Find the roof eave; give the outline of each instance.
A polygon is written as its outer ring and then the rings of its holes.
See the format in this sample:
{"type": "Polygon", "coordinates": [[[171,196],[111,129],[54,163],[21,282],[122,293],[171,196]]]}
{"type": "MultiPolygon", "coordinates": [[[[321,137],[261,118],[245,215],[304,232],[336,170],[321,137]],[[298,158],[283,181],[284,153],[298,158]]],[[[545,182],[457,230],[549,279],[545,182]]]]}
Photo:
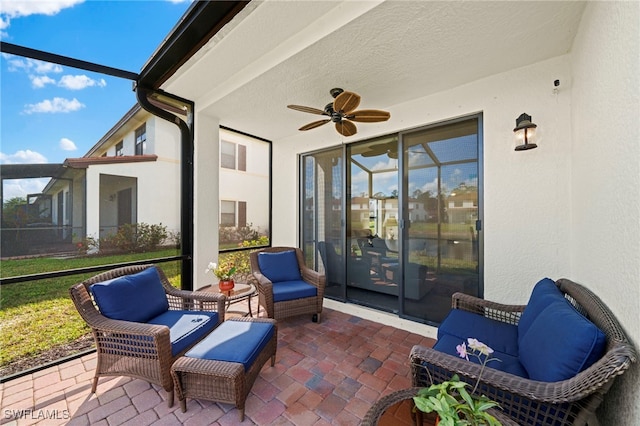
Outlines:
{"type": "Polygon", "coordinates": [[[222,28],[250,2],[248,1],[214,1],[210,2],[196,1],[190,7],[181,19],[143,67],[138,81],[139,85],[156,90],[168,79],[190,58],[203,46],[222,28]]]}

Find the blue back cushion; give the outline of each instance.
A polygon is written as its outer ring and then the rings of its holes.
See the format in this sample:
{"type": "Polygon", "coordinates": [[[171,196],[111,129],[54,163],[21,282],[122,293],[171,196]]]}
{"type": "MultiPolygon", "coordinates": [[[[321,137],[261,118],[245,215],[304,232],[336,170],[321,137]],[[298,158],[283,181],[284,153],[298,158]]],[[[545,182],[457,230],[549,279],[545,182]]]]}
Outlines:
{"type": "Polygon", "coordinates": [[[544,278],[536,284],[532,292],[529,300],[522,314],[518,323],[518,327],[519,339],[521,339],[526,333],[531,325],[538,315],[552,303],[565,300],[563,294],[556,285],[554,281],[548,278],[544,278]]]}
{"type": "Polygon", "coordinates": [[[242,363],[246,373],[272,337],[275,331],[274,325],[270,323],[242,321],[225,321],[198,344],[187,352],[185,356],[194,358],[229,362],[242,363]]]}
{"type": "Polygon", "coordinates": [[[519,350],[520,360],[522,364],[528,372],[530,379],[548,382],[554,382],[569,379],[590,366],[603,356],[606,345],[606,337],[604,333],[575,309],[567,300],[560,303],[553,303],[541,312],[533,322],[526,333],[521,339],[519,350]]]}
{"type": "Polygon", "coordinates": [[[302,280],[295,250],[276,253],[271,253],[261,252],[258,256],[258,263],[262,274],[272,282],[293,281],[302,280]]]}
{"type": "Polygon", "coordinates": [[[144,323],[169,309],[167,298],[158,273],[154,266],[137,273],[90,285],[90,290],[101,313],[106,317],[113,319],[144,323]]]}

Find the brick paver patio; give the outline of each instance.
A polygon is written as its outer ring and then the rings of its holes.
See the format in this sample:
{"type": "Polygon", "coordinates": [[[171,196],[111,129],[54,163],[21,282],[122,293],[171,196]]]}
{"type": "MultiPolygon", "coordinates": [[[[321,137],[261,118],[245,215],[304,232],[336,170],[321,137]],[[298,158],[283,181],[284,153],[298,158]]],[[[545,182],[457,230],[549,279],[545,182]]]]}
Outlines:
{"type": "Polygon", "coordinates": [[[54,425],[59,424],[104,426],[127,425],[231,425],[235,424],[278,425],[357,425],[371,405],[383,395],[410,386],[408,355],[414,344],[431,345],[435,342],[428,337],[338,311],[325,308],[320,325],[312,322],[309,315],[280,321],[276,365],[272,368],[268,362],[263,368],[247,399],[245,421],[240,424],[238,411],[231,405],[188,399],[186,413],[182,413],[177,401],[171,409],[167,407],[165,390],[144,381],[125,377],[102,377],[95,395],[89,392],[97,357],[93,354],[0,384],[2,416],[0,424],[33,425],[54,425]]]}

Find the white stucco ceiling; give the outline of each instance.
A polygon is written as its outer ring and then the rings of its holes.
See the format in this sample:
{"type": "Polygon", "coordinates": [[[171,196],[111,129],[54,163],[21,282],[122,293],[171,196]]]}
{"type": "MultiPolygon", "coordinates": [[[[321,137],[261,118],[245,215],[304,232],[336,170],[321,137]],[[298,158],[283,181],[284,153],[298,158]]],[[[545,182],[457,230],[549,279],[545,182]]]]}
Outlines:
{"type": "MultiPolygon", "coordinates": [[[[390,1],[269,1],[253,2],[229,25],[216,36],[162,87],[169,92],[195,101],[197,110],[219,118],[220,124],[275,141],[294,135],[300,126],[322,117],[286,109],[289,103],[321,108],[333,100],[328,91],[336,86],[362,95],[361,107],[392,111],[396,105],[492,75],[569,53],[586,3],[573,1],[390,1]]],[[[330,124],[309,132],[335,132],[330,124]]]]}

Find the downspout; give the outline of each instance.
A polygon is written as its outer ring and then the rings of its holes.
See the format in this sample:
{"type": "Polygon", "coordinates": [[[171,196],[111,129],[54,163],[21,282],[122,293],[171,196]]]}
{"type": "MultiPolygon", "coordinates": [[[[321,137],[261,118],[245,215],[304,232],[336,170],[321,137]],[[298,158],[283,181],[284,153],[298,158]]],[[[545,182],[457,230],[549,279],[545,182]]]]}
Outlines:
{"type": "Polygon", "coordinates": [[[190,101],[162,91],[149,89],[137,85],[135,89],[137,99],[142,108],[154,115],[178,126],[181,134],[181,253],[182,257],[181,268],[181,289],[186,290],[193,290],[193,251],[194,229],[193,225],[194,219],[193,209],[194,201],[194,174],[193,170],[194,156],[194,103],[190,101]],[[166,110],[177,110],[183,110],[186,117],[186,123],[181,117],[166,110]],[[163,105],[166,109],[162,109],[159,105],[163,105]]]}

